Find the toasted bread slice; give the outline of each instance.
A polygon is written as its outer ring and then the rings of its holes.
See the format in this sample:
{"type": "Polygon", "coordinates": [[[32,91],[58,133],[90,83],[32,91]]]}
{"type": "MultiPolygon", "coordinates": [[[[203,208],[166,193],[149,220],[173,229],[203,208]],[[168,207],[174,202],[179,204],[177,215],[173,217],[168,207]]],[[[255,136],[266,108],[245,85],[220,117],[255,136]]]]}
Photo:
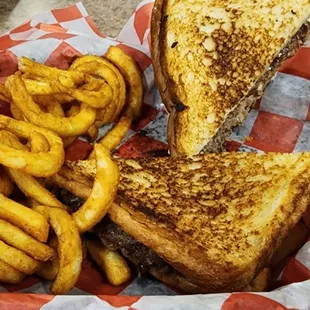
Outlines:
{"type": "MultiPolygon", "coordinates": [[[[121,176],[117,203],[112,206],[109,213],[112,220],[127,233],[151,249],[195,285],[199,285],[204,292],[235,291],[243,288],[251,282],[263,268],[268,266],[273,255],[289,232],[301,218],[310,202],[310,153],[286,154],[270,153],[266,154],[248,153],[220,153],[195,156],[192,160],[181,158],[149,158],[134,160],[118,159],[121,176]]],[[[85,161],[73,165],[75,170],[93,178],[95,172],[94,163],[85,161]]]]}
{"type": "Polygon", "coordinates": [[[310,4],[308,0],[285,1],[281,0],[263,0],[259,1],[249,0],[225,0],[194,1],[156,0],[153,12],[151,28],[152,56],[156,81],[163,100],[169,113],[168,130],[168,137],[171,154],[192,156],[203,151],[220,151],[232,128],[244,120],[250,108],[262,94],[266,85],[284,61],[295,53],[308,36],[310,29],[307,20],[310,15],[310,4]]]}

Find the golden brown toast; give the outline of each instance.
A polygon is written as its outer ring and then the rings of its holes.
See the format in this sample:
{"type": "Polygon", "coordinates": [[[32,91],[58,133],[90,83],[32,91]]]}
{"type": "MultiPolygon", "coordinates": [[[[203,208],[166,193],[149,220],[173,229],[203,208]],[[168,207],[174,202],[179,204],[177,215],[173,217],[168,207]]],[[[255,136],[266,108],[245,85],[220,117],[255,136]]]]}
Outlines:
{"type": "MultiPolygon", "coordinates": [[[[275,153],[262,154],[252,153],[222,153],[196,156],[192,159],[165,157],[167,158],[118,159],[121,175],[117,201],[109,211],[111,219],[127,233],[150,248],[193,283],[202,287],[205,292],[235,291],[243,288],[251,282],[263,268],[268,266],[273,255],[291,229],[295,226],[306,210],[310,202],[310,153],[283,154],[275,153]]],[[[82,161],[70,165],[74,170],[92,178],[96,172],[94,162],[90,161],[82,161]]]]}
{"type": "Polygon", "coordinates": [[[308,36],[310,29],[307,20],[310,15],[310,2],[306,0],[289,1],[285,0],[219,0],[197,1],[156,0],[154,5],[151,28],[152,56],[156,81],[163,101],[169,113],[168,130],[168,137],[171,154],[192,156],[203,151],[220,151],[232,128],[240,123],[245,119],[250,108],[262,94],[266,85],[284,61],[295,53],[308,36]]]}

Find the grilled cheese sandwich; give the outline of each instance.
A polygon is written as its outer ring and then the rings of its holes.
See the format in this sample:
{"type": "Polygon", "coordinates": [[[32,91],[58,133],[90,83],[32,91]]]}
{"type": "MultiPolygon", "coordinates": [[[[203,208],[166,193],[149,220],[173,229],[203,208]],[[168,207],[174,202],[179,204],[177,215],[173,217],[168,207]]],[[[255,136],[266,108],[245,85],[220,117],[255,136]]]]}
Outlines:
{"type": "MultiPolygon", "coordinates": [[[[242,290],[266,267],[272,263],[283,241],[305,213],[310,202],[310,153],[288,154],[270,153],[266,154],[248,153],[222,153],[195,156],[191,159],[166,157],[161,158],[127,159],[118,159],[121,176],[117,199],[109,211],[109,216],[113,224],[102,223],[95,229],[106,246],[121,250],[123,254],[139,265],[144,265],[149,272],[162,281],[191,293],[235,291],[242,290]],[[136,242],[144,246],[138,250],[136,242]]],[[[74,172],[92,179],[96,172],[94,160],[67,164],[74,172]]]]}
{"type": "Polygon", "coordinates": [[[151,28],[153,65],[156,81],[163,101],[169,113],[168,128],[169,149],[172,155],[183,155],[190,156],[203,152],[217,152],[223,150],[224,142],[229,136],[233,127],[239,125],[246,117],[249,110],[263,93],[265,87],[284,61],[293,55],[307,38],[310,30],[308,19],[310,15],[310,3],[306,0],[289,1],[281,0],[227,0],[194,1],[156,0],[153,12],[151,28]]]}

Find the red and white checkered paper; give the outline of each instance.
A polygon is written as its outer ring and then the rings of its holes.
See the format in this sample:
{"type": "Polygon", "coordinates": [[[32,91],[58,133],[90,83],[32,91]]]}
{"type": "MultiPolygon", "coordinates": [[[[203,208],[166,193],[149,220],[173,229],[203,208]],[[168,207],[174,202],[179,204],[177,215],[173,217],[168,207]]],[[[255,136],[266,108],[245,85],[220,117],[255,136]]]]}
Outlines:
{"type": "MultiPolygon", "coordinates": [[[[17,57],[26,56],[46,64],[66,69],[73,58],[85,54],[104,55],[109,45],[119,45],[136,59],[143,72],[145,92],[142,118],[133,125],[115,155],[122,157],[137,157],[154,156],[167,153],[166,125],[167,117],[154,82],[149,48],[150,36],[150,23],[153,1],[145,0],[139,4],[134,14],[128,21],[116,40],[103,36],[98,30],[82,4],[78,3],[68,8],[54,10],[35,16],[30,20],[0,37],[0,82],[4,82],[5,78],[17,70],[17,57]]],[[[258,294],[248,293],[197,295],[186,296],[177,294],[174,290],[154,280],[140,276],[119,287],[114,287],[109,284],[97,267],[87,260],[83,262],[83,270],[76,287],[64,296],[53,296],[49,294],[50,283],[43,282],[35,276],[29,277],[17,285],[0,284],[0,309],[102,309],[212,309],[310,309],[310,238],[298,253],[290,259],[277,280],[280,287],[271,292],[258,294]]],[[[306,45],[282,67],[280,72],[267,88],[263,97],[251,112],[243,125],[235,129],[227,146],[227,150],[296,152],[310,150],[310,50],[306,45]]],[[[91,146],[81,138],[68,150],[67,159],[84,159],[91,150],[91,146]]],[[[8,103],[0,102],[0,113],[10,115],[8,103]]],[[[111,126],[105,126],[100,132],[102,136],[111,126]]]]}

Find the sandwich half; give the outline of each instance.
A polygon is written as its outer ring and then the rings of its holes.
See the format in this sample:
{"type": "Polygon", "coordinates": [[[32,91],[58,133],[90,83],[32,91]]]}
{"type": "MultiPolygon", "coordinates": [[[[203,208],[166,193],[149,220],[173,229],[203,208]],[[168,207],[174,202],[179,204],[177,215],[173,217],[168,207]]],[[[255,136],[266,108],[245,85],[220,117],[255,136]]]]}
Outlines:
{"type": "Polygon", "coordinates": [[[294,55],[308,36],[310,29],[308,19],[310,15],[310,2],[306,0],[229,0],[221,1],[217,0],[199,1],[156,0],[153,11],[151,27],[151,50],[156,81],[163,101],[169,114],[168,127],[168,138],[171,155],[183,155],[190,156],[203,152],[215,152],[222,151],[225,140],[229,137],[232,128],[240,124],[246,117],[250,108],[263,93],[265,87],[284,61],[294,55]]]}
{"type": "MultiPolygon", "coordinates": [[[[263,269],[276,262],[282,254],[277,251],[305,213],[310,202],[310,153],[288,154],[270,153],[266,154],[248,153],[220,153],[195,156],[193,159],[173,158],[118,159],[121,176],[117,199],[109,211],[109,219],[105,219],[96,227],[95,231],[105,245],[111,249],[121,251],[123,255],[158,279],[172,286],[190,293],[225,292],[244,290],[263,269]]],[[[90,160],[68,164],[74,172],[92,179],[96,172],[95,163],[90,160]]]]}

